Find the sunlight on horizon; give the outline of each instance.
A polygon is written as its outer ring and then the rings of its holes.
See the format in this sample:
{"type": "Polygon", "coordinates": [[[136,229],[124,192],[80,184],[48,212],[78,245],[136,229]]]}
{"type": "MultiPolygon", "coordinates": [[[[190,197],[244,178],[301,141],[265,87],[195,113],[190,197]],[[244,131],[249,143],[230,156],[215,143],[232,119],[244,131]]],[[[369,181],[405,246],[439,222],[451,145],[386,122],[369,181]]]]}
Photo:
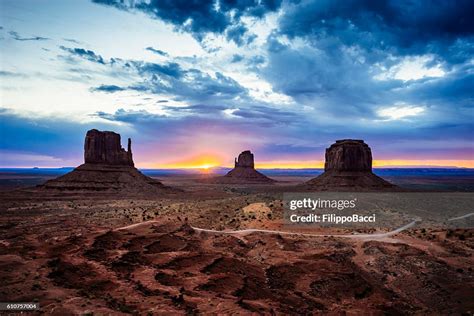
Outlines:
{"type": "Polygon", "coordinates": [[[208,170],[212,168],[221,166],[223,164],[221,159],[217,156],[210,154],[204,154],[195,156],[179,161],[160,164],[153,164],[153,168],[174,169],[195,169],[208,170]]]}
{"type": "MultiPolygon", "coordinates": [[[[390,160],[373,160],[373,168],[392,168],[403,167],[407,168],[412,167],[449,167],[470,168],[474,168],[474,160],[425,160],[394,159],[390,160]]],[[[220,163],[218,159],[207,157],[208,161],[198,160],[189,160],[176,163],[160,164],[154,164],[148,167],[159,169],[194,169],[207,172],[212,171],[213,168],[234,168],[233,164],[228,164],[220,163]]],[[[324,169],[324,161],[312,160],[314,161],[273,161],[255,162],[255,169],[324,169]]]]}

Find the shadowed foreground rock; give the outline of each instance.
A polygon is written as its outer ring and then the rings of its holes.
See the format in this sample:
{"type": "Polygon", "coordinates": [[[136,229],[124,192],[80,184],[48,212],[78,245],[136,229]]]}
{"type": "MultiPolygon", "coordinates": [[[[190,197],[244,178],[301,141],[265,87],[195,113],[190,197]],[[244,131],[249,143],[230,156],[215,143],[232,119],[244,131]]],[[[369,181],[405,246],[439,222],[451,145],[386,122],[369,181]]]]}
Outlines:
{"type": "Polygon", "coordinates": [[[58,178],[48,181],[39,188],[46,190],[52,190],[80,192],[100,192],[142,194],[162,192],[163,189],[169,189],[160,182],[144,175],[134,167],[134,163],[132,158],[131,139],[128,139],[128,150],[122,149],[120,135],[116,133],[108,131],[103,132],[95,129],[87,131],[84,148],[84,157],[85,163],[76,168],[72,171],[58,178]]]}
{"type": "MultiPolygon", "coordinates": [[[[22,302],[38,298],[42,311],[31,315],[302,315],[471,315],[470,311],[474,310],[473,291],[472,253],[473,235],[468,231],[457,231],[465,240],[445,236],[446,232],[427,229],[417,241],[405,234],[390,242],[379,240],[359,240],[344,238],[308,237],[258,233],[237,236],[198,232],[174,219],[170,221],[159,220],[124,226],[105,231],[102,227],[84,226],[84,222],[92,220],[109,223],[113,214],[103,219],[94,202],[89,202],[89,211],[68,211],[68,216],[57,216],[58,203],[54,201],[49,208],[41,211],[48,216],[39,217],[34,213],[22,214],[19,224],[9,228],[4,234],[10,244],[0,261],[1,296],[5,301],[22,302]],[[60,223],[51,219],[60,217],[60,223]],[[86,216],[90,211],[95,216],[86,216]]],[[[20,216],[12,212],[8,220],[14,220],[20,216]]]]}
{"type": "Polygon", "coordinates": [[[323,191],[328,190],[393,190],[399,188],[376,175],[372,171],[372,155],[370,147],[362,140],[343,139],[345,140],[338,140],[328,148],[326,149],[325,160],[325,172],[319,176],[305,183],[309,188],[323,191]]]}
{"type": "Polygon", "coordinates": [[[277,182],[254,169],[254,155],[248,150],[242,152],[235,161],[235,167],[224,176],[216,178],[212,181],[219,183],[272,183],[277,182]]]}

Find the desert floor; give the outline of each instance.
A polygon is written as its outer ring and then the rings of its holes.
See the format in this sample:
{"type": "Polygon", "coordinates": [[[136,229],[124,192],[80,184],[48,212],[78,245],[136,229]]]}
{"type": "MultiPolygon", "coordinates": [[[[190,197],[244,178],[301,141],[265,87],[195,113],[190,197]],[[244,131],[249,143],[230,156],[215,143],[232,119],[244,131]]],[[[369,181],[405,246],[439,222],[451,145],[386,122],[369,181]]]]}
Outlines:
{"type": "Polygon", "coordinates": [[[231,234],[201,231],[194,228],[222,231],[252,229],[285,230],[282,218],[281,192],[302,180],[297,177],[285,177],[279,185],[215,185],[201,182],[201,177],[162,177],[163,183],[183,190],[155,196],[115,196],[97,193],[87,194],[38,193],[30,190],[8,191],[0,193],[0,301],[40,302],[42,313],[59,315],[78,314],[191,314],[196,313],[227,314],[342,314],[458,314],[474,312],[474,229],[447,229],[414,226],[394,235],[381,235],[391,230],[385,228],[357,232],[377,234],[372,237],[350,237],[354,232],[347,229],[315,228],[310,232],[319,236],[304,236],[294,229],[293,234],[253,232],[231,234]]]}

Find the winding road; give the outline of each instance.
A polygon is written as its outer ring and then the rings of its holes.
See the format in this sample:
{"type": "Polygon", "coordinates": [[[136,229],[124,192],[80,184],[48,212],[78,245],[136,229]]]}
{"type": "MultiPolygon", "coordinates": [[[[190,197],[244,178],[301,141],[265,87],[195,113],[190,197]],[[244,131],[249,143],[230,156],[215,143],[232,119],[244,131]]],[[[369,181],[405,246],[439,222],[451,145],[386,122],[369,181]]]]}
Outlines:
{"type": "MultiPolygon", "coordinates": [[[[242,235],[246,235],[254,233],[261,233],[272,234],[289,235],[313,237],[337,237],[342,238],[365,239],[380,239],[389,237],[397,234],[416,225],[416,224],[421,222],[421,220],[415,220],[394,230],[385,233],[365,234],[319,234],[301,233],[275,230],[255,229],[231,230],[215,230],[196,227],[191,226],[192,229],[198,232],[203,232],[215,234],[242,235]]],[[[151,221],[141,222],[118,228],[115,230],[121,230],[128,229],[143,225],[149,223],[159,221],[153,220],[151,221]]],[[[461,216],[448,219],[448,221],[453,221],[462,219],[467,218],[474,215],[474,213],[469,213],[461,216]]]]}
{"type": "Polygon", "coordinates": [[[262,233],[272,234],[291,235],[299,236],[318,237],[336,237],[349,238],[372,239],[376,239],[389,237],[396,234],[400,233],[402,231],[412,227],[420,221],[415,220],[403,226],[389,232],[384,233],[368,234],[315,234],[301,233],[282,231],[271,230],[255,229],[234,230],[230,231],[223,231],[207,229],[192,227],[195,231],[219,234],[244,235],[259,232],[262,233]]]}

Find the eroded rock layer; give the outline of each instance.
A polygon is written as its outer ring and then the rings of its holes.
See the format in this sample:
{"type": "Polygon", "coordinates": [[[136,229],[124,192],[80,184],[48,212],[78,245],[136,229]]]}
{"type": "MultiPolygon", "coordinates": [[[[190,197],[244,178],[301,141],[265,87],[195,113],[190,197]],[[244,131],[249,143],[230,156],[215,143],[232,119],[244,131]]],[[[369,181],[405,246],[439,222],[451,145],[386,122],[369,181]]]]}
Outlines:
{"type": "Polygon", "coordinates": [[[72,171],[62,176],[48,181],[41,187],[45,189],[55,189],[61,191],[86,191],[136,193],[152,193],[165,187],[162,183],[152,178],[143,175],[140,171],[133,167],[127,166],[118,166],[102,164],[87,164],[83,164],[76,168],[72,171]]]}
{"type": "Polygon", "coordinates": [[[117,165],[134,166],[131,148],[131,138],[128,139],[128,149],[126,152],[121,145],[121,135],[114,132],[108,131],[100,131],[93,129],[88,131],[85,138],[84,151],[84,160],[86,164],[96,164],[117,165]]]}
{"type": "Polygon", "coordinates": [[[243,151],[235,160],[235,168],[239,167],[254,168],[254,156],[248,149],[247,151],[243,151]]]}
{"type": "Polygon", "coordinates": [[[274,183],[276,180],[271,179],[259,172],[254,168],[254,155],[248,150],[242,152],[235,161],[235,167],[224,176],[214,179],[214,182],[223,183],[274,183]]]}
{"type": "Polygon", "coordinates": [[[325,160],[325,172],[319,176],[305,183],[310,189],[321,190],[392,190],[397,188],[396,186],[379,177],[372,172],[372,155],[370,147],[362,140],[343,139],[345,140],[338,140],[328,148],[326,149],[325,160]]]}
{"type": "Polygon", "coordinates": [[[345,140],[338,140],[328,148],[326,149],[325,160],[325,171],[348,171],[355,172],[359,171],[372,172],[372,156],[370,147],[362,140],[355,140],[347,139],[345,140]]]}
{"type": "Polygon", "coordinates": [[[62,176],[52,180],[47,181],[44,185],[40,186],[41,189],[51,190],[81,192],[117,192],[127,194],[144,194],[161,192],[166,187],[160,182],[144,175],[140,171],[134,167],[134,163],[132,157],[131,142],[128,138],[128,151],[124,150],[121,146],[120,135],[113,132],[102,132],[94,129],[87,132],[85,140],[84,151],[84,155],[85,163],[76,168],[72,171],[62,176]]]}

